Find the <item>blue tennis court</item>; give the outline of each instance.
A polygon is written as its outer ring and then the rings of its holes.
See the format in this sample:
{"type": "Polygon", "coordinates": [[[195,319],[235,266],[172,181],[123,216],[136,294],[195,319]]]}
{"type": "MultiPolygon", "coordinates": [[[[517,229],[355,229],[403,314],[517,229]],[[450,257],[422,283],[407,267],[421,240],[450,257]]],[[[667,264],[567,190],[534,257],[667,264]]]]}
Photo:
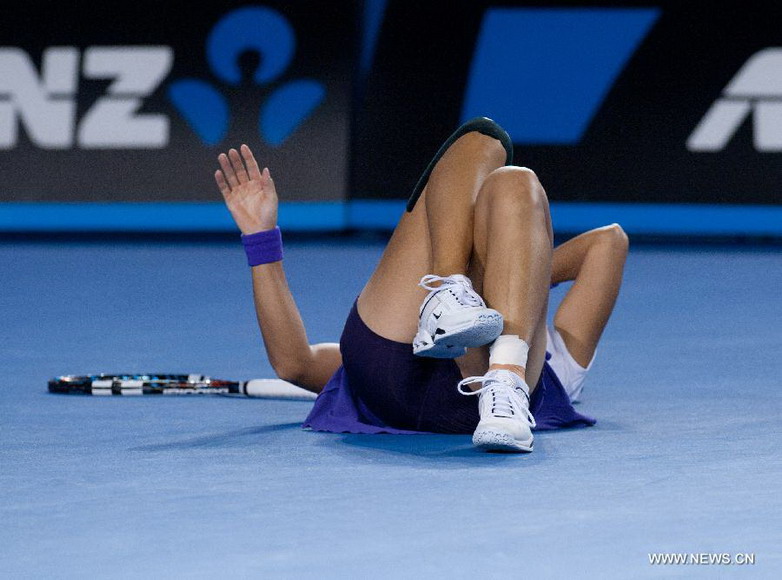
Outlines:
{"type": "MultiPolygon", "coordinates": [[[[336,435],[303,431],[300,426],[312,403],[223,397],[89,397],[48,395],[45,382],[54,375],[99,372],[195,372],[232,380],[271,376],[254,317],[248,271],[238,240],[212,239],[196,244],[174,239],[5,241],[1,244],[4,384],[0,392],[0,511],[0,578],[436,578],[579,577],[602,578],[778,578],[782,567],[781,435],[782,317],[782,256],[774,245],[632,245],[618,306],[601,343],[580,409],[599,418],[594,428],[538,433],[535,452],[529,455],[484,454],[472,448],[469,436],[336,435]],[[649,564],[654,553],[754,555],[754,565],[664,566],[649,564]]],[[[381,254],[383,237],[286,238],[286,272],[313,342],[337,340],[349,308],[381,254]]]]}

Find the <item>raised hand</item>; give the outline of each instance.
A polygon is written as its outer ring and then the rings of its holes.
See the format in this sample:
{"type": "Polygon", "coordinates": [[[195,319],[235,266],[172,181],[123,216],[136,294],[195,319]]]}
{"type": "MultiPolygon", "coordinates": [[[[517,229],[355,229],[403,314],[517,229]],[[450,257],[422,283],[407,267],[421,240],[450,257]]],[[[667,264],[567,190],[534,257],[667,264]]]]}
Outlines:
{"type": "Polygon", "coordinates": [[[246,235],[274,228],[277,224],[278,202],[276,190],[268,168],[260,169],[249,147],[245,143],[240,147],[241,155],[234,149],[230,149],[227,155],[223,153],[217,157],[221,168],[215,172],[215,180],[236,223],[242,233],[246,235]]]}

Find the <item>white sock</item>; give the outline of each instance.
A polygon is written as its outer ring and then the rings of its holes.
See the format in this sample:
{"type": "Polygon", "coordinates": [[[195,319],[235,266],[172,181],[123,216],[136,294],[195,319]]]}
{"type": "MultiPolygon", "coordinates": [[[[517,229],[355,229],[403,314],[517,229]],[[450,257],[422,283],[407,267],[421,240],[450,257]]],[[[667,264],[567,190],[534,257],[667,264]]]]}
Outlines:
{"type": "Polygon", "coordinates": [[[520,339],[519,335],[501,335],[491,345],[489,351],[490,355],[489,364],[492,365],[497,364],[514,365],[526,368],[528,356],[529,346],[526,342],[520,339]]]}

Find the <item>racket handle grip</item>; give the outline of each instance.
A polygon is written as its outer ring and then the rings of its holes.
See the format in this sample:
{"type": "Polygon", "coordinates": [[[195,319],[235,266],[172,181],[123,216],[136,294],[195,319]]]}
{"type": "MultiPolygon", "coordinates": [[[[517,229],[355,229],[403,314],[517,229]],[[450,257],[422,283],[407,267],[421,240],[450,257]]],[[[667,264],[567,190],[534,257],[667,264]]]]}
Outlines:
{"type": "Polygon", "coordinates": [[[271,398],[278,398],[298,400],[316,400],[317,394],[306,390],[285,381],[277,379],[255,379],[246,382],[243,388],[244,394],[250,397],[271,398]]]}

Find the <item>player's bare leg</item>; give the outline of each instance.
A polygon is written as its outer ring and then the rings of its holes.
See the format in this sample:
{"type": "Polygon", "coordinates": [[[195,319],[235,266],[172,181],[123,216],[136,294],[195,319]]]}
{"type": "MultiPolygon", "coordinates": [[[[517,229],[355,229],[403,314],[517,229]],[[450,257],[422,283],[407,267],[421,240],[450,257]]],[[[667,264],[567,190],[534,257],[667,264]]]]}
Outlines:
{"type": "MultiPolygon", "coordinates": [[[[470,275],[477,289],[491,307],[500,311],[505,319],[503,334],[517,335],[531,346],[526,367],[514,369],[534,389],[545,359],[545,322],[551,273],[553,236],[547,198],[545,192],[534,173],[527,168],[505,167],[494,171],[485,181],[476,203],[475,220],[475,251],[470,268],[470,275]]],[[[478,374],[488,368],[488,351],[484,349],[473,349],[459,362],[464,374],[478,374]]]]}
{"type": "Polygon", "coordinates": [[[358,311],[369,328],[384,338],[400,342],[411,343],[418,329],[418,311],[427,292],[417,285],[422,277],[433,272],[444,276],[466,273],[473,244],[475,198],[485,178],[493,171],[505,163],[506,153],[501,143],[493,138],[474,131],[459,138],[437,163],[421,198],[412,211],[403,215],[388,244],[377,268],[359,296],[358,311]]]}
{"type": "MultiPolygon", "coordinates": [[[[537,383],[545,358],[546,339],[545,326],[552,258],[553,237],[546,195],[535,174],[526,168],[506,167],[494,171],[485,181],[477,199],[475,217],[475,247],[471,272],[488,304],[502,313],[506,320],[503,334],[491,345],[488,373],[463,380],[459,388],[464,394],[479,393],[481,419],[473,437],[475,445],[492,450],[531,451],[533,442],[531,430],[535,422],[529,411],[529,394],[537,383]]],[[[485,351],[474,350],[458,362],[465,375],[486,366],[485,351]]]]}

